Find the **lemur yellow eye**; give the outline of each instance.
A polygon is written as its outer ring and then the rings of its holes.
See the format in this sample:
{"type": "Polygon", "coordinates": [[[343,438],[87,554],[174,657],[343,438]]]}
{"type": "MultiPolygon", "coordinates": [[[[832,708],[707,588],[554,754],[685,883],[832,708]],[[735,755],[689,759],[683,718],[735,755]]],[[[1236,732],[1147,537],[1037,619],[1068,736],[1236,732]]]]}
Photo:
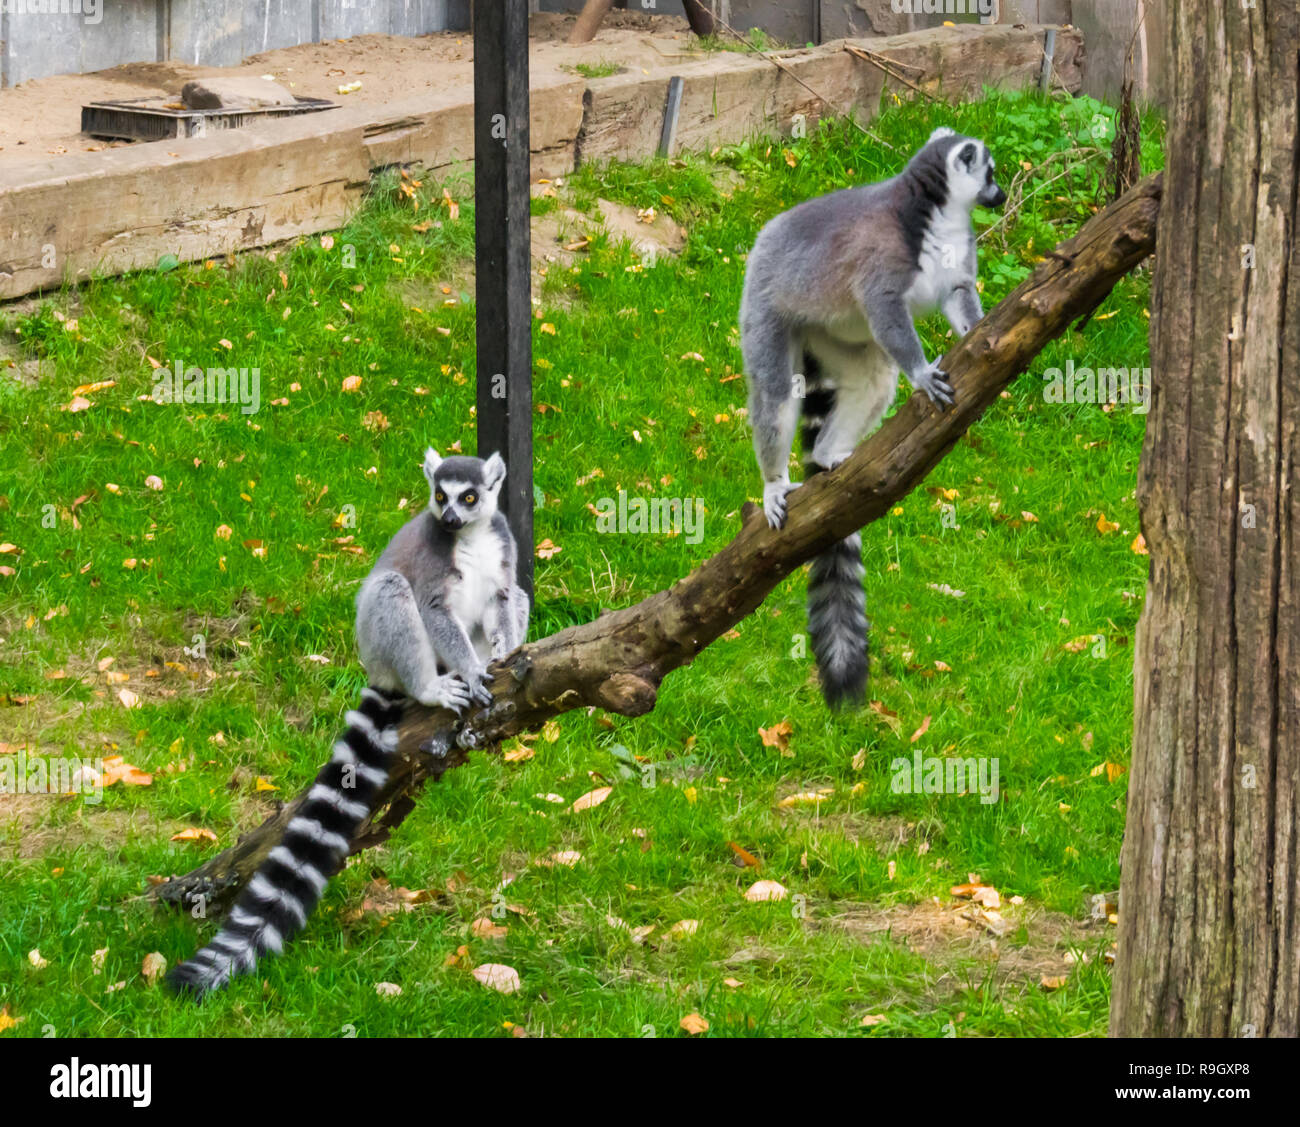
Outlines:
{"type": "Polygon", "coordinates": [[[466,505],[472,505],[477,501],[476,493],[470,492],[463,495],[462,500],[466,505]]]}
{"type": "Polygon", "coordinates": [[[444,503],[446,499],[445,494],[441,490],[435,491],[435,500],[440,504],[444,503]]]}

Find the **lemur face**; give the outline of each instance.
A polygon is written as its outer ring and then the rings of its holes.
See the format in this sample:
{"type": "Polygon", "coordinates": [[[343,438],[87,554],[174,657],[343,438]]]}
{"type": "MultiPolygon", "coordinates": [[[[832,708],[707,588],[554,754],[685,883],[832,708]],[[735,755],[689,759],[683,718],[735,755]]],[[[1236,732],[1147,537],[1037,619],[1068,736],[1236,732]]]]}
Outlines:
{"type": "Polygon", "coordinates": [[[1006,200],[1006,194],[994,180],[995,164],[993,156],[982,142],[972,139],[962,139],[948,150],[947,162],[949,198],[969,208],[978,205],[991,208],[1000,207],[1006,200]]]}
{"type": "Polygon", "coordinates": [[[431,489],[430,510],[444,529],[455,532],[475,523],[490,520],[498,510],[498,495],[507,470],[500,455],[495,453],[486,460],[470,457],[456,456],[443,459],[430,447],[425,454],[424,472],[431,489]]]}

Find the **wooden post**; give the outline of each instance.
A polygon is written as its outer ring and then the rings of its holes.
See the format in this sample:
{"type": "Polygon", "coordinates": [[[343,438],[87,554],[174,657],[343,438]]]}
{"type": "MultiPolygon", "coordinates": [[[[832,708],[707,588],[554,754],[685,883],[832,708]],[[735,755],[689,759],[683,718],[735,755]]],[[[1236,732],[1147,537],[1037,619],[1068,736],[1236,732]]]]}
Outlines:
{"type": "Polygon", "coordinates": [[[500,452],[509,467],[500,502],[519,546],[518,581],[531,599],[534,557],[532,452],[529,101],[527,0],[497,0],[473,5],[475,141],[477,426],[479,456],[500,452]]]}

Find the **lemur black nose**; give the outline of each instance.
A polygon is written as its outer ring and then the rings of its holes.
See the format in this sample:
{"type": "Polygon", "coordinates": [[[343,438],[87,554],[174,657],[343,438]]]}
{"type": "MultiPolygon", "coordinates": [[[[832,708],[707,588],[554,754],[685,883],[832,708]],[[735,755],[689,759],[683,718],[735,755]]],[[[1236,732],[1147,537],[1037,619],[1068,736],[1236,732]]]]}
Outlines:
{"type": "Polygon", "coordinates": [[[992,207],[1000,207],[1006,202],[1007,196],[1005,192],[999,186],[996,191],[996,194],[992,202],[992,207]]]}
{"type": "Polygon", "coordinates": [[[464,526],[464,521],[461,517],[450,514],[445,514],[442,519],[443,526],[451,530],[457,530],[464,526]]]}

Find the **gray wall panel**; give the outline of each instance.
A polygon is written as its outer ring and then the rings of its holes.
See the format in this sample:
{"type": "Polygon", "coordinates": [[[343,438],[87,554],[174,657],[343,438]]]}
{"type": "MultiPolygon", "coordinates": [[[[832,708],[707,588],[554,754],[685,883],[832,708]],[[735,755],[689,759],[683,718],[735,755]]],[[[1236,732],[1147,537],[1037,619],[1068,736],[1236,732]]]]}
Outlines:
{"type": "Polygon", "coordinates": [[[94,0],[4,0],[0,14],[0,87],[59,73],[84,73],[123,64],[168,59],[214,66],[238,65],[248,55],[301,43],[375,33],[414,36],[445,30],[469,30],[471,0],[98,0],[98,19],[91,6],[94,0]]]}

